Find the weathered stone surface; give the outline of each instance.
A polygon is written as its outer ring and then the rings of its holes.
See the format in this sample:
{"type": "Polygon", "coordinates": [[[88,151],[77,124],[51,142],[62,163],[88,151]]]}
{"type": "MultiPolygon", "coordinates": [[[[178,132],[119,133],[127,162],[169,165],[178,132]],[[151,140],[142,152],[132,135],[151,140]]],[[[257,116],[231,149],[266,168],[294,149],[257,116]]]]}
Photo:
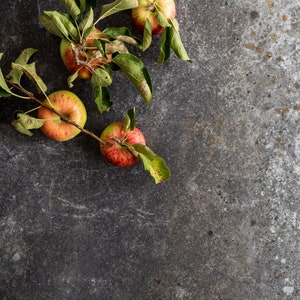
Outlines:
{"type": "MultiPolygon", "coordinates": [[[[109,114],[100,115],[96,111],[90,84],[78,81],[73,89],[85,101],[89,114],[87,127],[98,134],[112,121],[120,119],[130,107],[136,106],[139,129],[143,130],[150,147],[167,160],[172,172],[172,179],[156,187],[141,164],[129,169],[121,169],[108,165],[100,155],[97,143],[84,134],[69,142],[59,143],[48,140],[38,130],[32,138],[16,133],[10,123],[14,110],[31,108],[29,104],[12,99],[0,99],[0,166],[0,291],[1,299],[71,299],[210,299],[299,299],[299,214],[300,138],[299,134],[300,88],[300,40],[299,2],[282,0],[190,1],[177,0],[177,18],[180,24],[182,38],[192,59],[192,64],[180,61],[173,55],[165,65],[157,67],[159,37],[155,37],[153,45],[142,57],[152,77],[154,89],[154,101],[146,107],[124,75],[116,74],[111,90],[114,106],[109,114]]],[[[1,52],[6,52],[1,62],[4,73],[23,48],[32,47],[40,50],[35,56],[38,71],[52,91],[67,87],[66,80],[68,74],[59,58],[59,40],[45,31],[39,24],[37,17],[44,10],[62,9],[59,1],[7,1],[0,3],[1,52]]],[[[127,24],[133,30],[129,15],[126,11],[117,18],[110,17],[101,23],[103,27],[127,24]]]]}

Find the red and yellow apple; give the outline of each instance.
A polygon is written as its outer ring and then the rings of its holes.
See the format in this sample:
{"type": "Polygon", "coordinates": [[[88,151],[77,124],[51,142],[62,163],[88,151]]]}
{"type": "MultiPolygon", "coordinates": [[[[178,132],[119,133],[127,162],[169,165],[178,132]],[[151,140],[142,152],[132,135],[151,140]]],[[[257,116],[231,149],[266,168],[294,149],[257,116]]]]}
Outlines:
{"type": "Polygon", "coordinates": [[[176,14],[176,6],[174,0],[138,0],[139,6],[133,9],[131,14],[133,22],[137,29],[143,32],[147,18],[151,25],[152,29],[152,33],[156,35],[162,33],[163,27],[159,23],[158,18],[159,20],[158,14],[159,16],[158,10],[167,19],[175,18],[176,14]]]}
{"type": "Polygon", "coordinates": [[[100,137],[106,144],[100,143],[100,149],[101,153],[106,160],[114,165],[122,167],[128,167],[135,164],[140,160],[136,156],[131,153],[126,145],[122,144],[124,142],[132,145],[135,144],[139,144],[146,145],[145,137],[141,131],[135,126],[133,130],[129,130],[124,129],[124,122],[114,122],[106,127],[103,131],[100,137]]]}
{"type": "Polygon", "coordinates": [[[99,39],[104,37],[100,30],[95,28],[95,29],[82,44],[78,43],[71,42],[63,38],[60,44],[60,53],[62,60],[64,64],[71,74],[72,74],[78,71],[78,76],[79,78],[88,80],[91,79],[93,70],[98,68],[103,65],[110,62],[113,54],[108,53],[105,58],[93,43],[94,39],[99,39]]]}
{"type": "MultiPolygon", "coordinates": [[[[87,118],[87,113],[84,105],[77,95],[69,91],[64,90],[60,90],[52,93],[48,96],[48,99],[45,99],[43,103],[47,106],[52,107],[59,113],[80,126],[84,128],[87,118]]],[[[80,129],[79,129],[73,125],[62,120],[61,117],[54,112],[48,109],[47,107],[41,106],[38,110],[38,118],[45,120],[44,124],[41,128],[42,131],[47,137],[56,141],[65,141],[69,140],[73,138],[80,133],[80,129]]]]}

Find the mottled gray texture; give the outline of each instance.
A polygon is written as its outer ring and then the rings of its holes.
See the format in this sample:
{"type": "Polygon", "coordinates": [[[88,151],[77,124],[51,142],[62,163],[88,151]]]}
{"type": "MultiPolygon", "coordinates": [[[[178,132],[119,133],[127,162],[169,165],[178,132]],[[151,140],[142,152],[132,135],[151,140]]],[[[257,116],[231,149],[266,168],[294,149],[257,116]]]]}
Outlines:
{"type": "MultiPolygon", "coordinates": [[[[1,100],[0,147],[1,158],[0,193],[0,299],[32,300],[131,299],[277,300],[299,299],[299,258],[300,141],[299,126],[300,102],[300,9],[298,0],[237,0],[233,1],[177,0],[177,18],[180,23],[182,38],[193,60],[192,64],[181,62],[173,55],[168,63],[157,68],[159,37],[155,38],[153,46],[142,57],[151,74],[154,87],[154,100],[147,108],[123,74],[116,74],[111,90],[114,106],[110,113],[100,116],[95,109],[89,83],[78,82],[74,89],[86,102],[89,115],[87,127],[99,134],[107,124],[120,118],[134,104],[137,109],[138,127],[143,130],[150,146],[167,161],[172,171],[172,179],[156,187],[140,164],[130,169],[120,169],[107,164],[100,155],[97,143],[82,134],[70,142],[58,143],[48,140],[38,131],[32,138],[16,133],[10,124],[13,111],[30,105],[11,99],[1,100]]],[[[35,57],[38,71],[47,83],[50,91],[66,87],[67,72],[61,63],[58,53],[59,40],[46,32],[38,23],[37,16],[44,10],[60,9],[59,1],[27,1],[1,1],[0,10],[1,52],[6,52],[1,64],[5,70],[24,47],[40,48],[35,57]]],[[[102,26],[131,25],[129,14],[123,12],[119,18],[108,18],[102,26]]]]}

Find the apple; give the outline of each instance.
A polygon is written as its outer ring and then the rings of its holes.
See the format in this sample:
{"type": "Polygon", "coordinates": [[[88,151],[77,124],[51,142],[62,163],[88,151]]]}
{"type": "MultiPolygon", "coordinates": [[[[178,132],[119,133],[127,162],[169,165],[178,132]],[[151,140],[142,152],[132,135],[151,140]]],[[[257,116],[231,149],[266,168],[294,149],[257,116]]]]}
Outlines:
{"type": "Polygon", "coordinates": [[[176,6],[174,0],[138,0],[139,6],[133,9],[131,14],[133,22],[137,29],[143,32],[145,27],[146,19],[148,19],[151,25],[153,35],[157,35],[162,33],[163,27],[159,24],[158,19],[158,14],[157,7],[160,13],[162,13],[165,17],[167,19],[175,18],[176,14],[176,6]]]}
{"type": "Polygon", "coordinates": [[[78,76],[79,78],[88,80],[91,79],[93,70],[98,68],[103,65],[110,62],[113,54],[108,53],[105,58],[93,43],[93,40],[103,38],[104,36],[99,29],[95,28],[94,30],[82,44],[78,43],[71,42],[66,39],[62,38],[60,45],[60,53],[62,60],[64,64],[71,74],[72,74],[78,71],[78,76]]]}
{"type": "Polygon", "coordinates": [[[106,144],[100,142],[100,149],[101,153],[106,160],[114,165],[122,167],[127,167],[132,166],[138,162],[139,158],[132,154],[126,146],[121,144],[125,142],[132,145],[135,144],[139,144],[146,145],[145,137],[141,131],[135,126],[133,130],[129,130],[124,129],[124,122],[114,122],[107,126],[103,131],[100,137],[106,144]]]}
{"type": "MultiPolygon", "coordinates": [[[[80,126],[84,128],[87,118],[87,113],[85,107],[83,103],[78,97],[78,96],[71,92],[66,90],[62,90],[51,93],[43,102],[46,106],[50,106],[54,108],[59,113],[80,126]]],[[[80,129],[79,129],[73,125],[62,120],[61,117],[54,112],[48,109],[47,107],[41,106],[38,110],[38,118],[45,120],[44,124],[41,128],[42,131],[47,137],[56,141],[66,141],[71,139],[80,133],[80,129]]]]}

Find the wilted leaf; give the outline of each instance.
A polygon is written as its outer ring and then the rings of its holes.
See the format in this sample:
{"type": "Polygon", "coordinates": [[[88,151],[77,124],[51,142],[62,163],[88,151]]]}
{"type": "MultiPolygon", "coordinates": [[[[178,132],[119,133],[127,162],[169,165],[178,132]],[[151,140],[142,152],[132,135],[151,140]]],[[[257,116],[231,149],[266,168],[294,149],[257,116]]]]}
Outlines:
{"type": "Polygon", "coordinates": [[[113,2],[108,4],[103,5],[101,11],[100,17],[98,21],[108,16],[119,12],[137,7],[138,7],[138,0],[117,0],[113,2]]]}
{"type": "Polygon", "coordinates": [[[141,144],[136,144],[132,145],[133,150],[129,148],[135,156],[139,157],[143,163],[145,170],[147,170],[150,174],[154,180],[156,184],[160,183],[170,178],[170,170],[165,161],[151,150],[148,146],[145,146],[141,144]]]}
{"type": "Polygon", "coordinates": [[[174,18],[172,19],[170,19],[171,27],[171,47],[179,59],[191,62],[191,60],[188,55],[184,46],[182,43],[181,38],[179,32],[179,25],[176,19],[174,18]]]}
{"type": "Polygon", "coordinates": [[[34,135],[33,134],[31,131],[23,127],[23,125],[17,120],[13,120],[11,124],[14,126],[17,131],[23,134],[30,136],[34,135]]]}
{"type": "Polygon", "coordinates": [[[146,103],[149,104],[152,98],[152,86],[151,79],[147,70],[143,63],[140,59],[133,55],[128,53],[119,53],[114,59],[113,57],[113,62],[121,68],[121,69],[128,77],[134,85],[146,103]]]}
{"type": "Polygon", "coordinates": [[[106,44],[106,52],[109,53],[129,53],[129,52],[127,48],[123,42],[118,40],[115,40],[111,42],[106,44]]]}
{"type": "Polygon", "coordinates": [[[17,121],[20,122],[23,127],[27,129],[37,129],[43,126],[45,122],[45,121],[41,119],[35,118],[25,113],[18,113],[17,116],[17,121]]]}
{"type": "MultiPolygon", "coordinates": [[[[37,49],[29,48],[25,49],[24,49],[19,56],[15,61],[15,63],[22,65],[27,64],[32,55],[38,51],[37,49]]],[[[23,74],[24,74],[22,70],[16,69],[13,68],[10,72],[6,77],[10,82],[19,85],[21,85],[21,78],[23,74]]]]}
{"type": "Polygon", "coordinates": [[[35,64],[34,62],[30,64],[22,64],[12,63],[12,68],[15,69],[22,71],[30,80],[36,87],[39,93],[44,93],[47,91],[47,87],[46,85],[36,72],[35,64]]]}
{"type": "Polygon", "coordinates": [[[104,68],[98,68],[94,70],[93,71],[91,81],[94,86],[99,86],[106,87],[112,84],[112,78],[110,73],[104,68]]]}
{"type": "Polygon", "coordinates": [[[168,21],[167,17],[165,15],[160,9],[159,5],[156,3],[154,4],[157,12],[157,20],[159,24],[163,27],[169,27],[171,26],[168,21]]]}

